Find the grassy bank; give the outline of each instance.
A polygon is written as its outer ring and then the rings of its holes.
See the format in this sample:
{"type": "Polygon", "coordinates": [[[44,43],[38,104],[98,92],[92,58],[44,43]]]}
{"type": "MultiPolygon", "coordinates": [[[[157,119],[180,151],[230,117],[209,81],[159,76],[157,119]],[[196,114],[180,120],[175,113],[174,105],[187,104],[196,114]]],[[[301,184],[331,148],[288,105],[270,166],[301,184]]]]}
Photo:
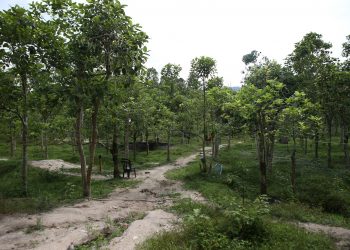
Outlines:
{"type": "MultiPolygon", "coordinates": [[[[56,172],[50,172],[45,170],[30,167],[28,174],[28,197],[23,197],[21,190],[21,169],[20,150],[17,150],[17,156],[7,161],[0,161],[0,214],[17,213],[34,213],[44,211],[66,204],[70,204],[82,200],[81,177],[75,176],[69,176],[56,172]]],[[[150,151],[149,156],[145,152],[137,151],[136,158],[133,162],[138,170],[155,167],[160,165],[166,163],[166,148],[150,151]]],[[[92,194],[92,198],[98,198],[105,197],[117,187],[128,187],[136,185],[137,181],[117,179],[118,180],[97,181],[93,181],[91,186],[92,194]]],[[[69,162],[78,163],[79,156],[73,151],[71,146],[67,145],[49,145],[49,159],[62,159],[69,162]]],[[[176,140],[176,144],[171,147],[171,160],[190,154],[198,149],[200,144],[196,141],[190,144],[180,144],[176,140]]],[[[98,146],[96,154],[102,156],[104,174],[111,174],[113,166],[110,153],[98,146]]],[[[43,156],[39,146],[29,146],[29,160],[42,160],[43,156]]],[[[7,157],[6,151],[8,146],[1,143],[0,148],[1,157],[7,157]]],[[[70,171],[80,173],[80,169],[74,169],[70,171]]],[[[97,173],[97,165],[93,170],[97,173]]],[[[95,164],[98,165],[98,157],[95,164]]],[[[132,158],[132,151],[130,155],[132,158]]]]}
{"type": "Polygon", "coordinates": [[[259,195],[259,171],[254,143],[237,141],[232,148],[221,151],[218,161],[225,166],[223,173],[219,176],[214,171],[210,174],[201,174],[198,161],[191,163],[188,167],[167,172],[167,178],[184,181],[186,188],[200,191],[208,200],[210,205],[203,205],[186,200],[182,200],[171,209],[184,217],[184,223],[178,230],[161,234],[142,245],[140,249],[334,249],[334,244],[327,236],[307,232],[294,226],[289,222],[297,221],[310,222],[350,228],[349,212],[350,192],[350,171],[343,167],[341,146],[334,146],[334,168],[330,169],[325,167],[326,163],[325,145],[321,147],[321,157],[317,162],[310,151],[305,155],[302,148],[298,148],[296,193],[292,192],[290,181],[290,154],[286,145],[276,144],[275,158],[272,171],[268,173],[268,195],[263,202],[257,205],[257,199],[259,195]],[[198,223],[198,227],[192,227],[194,223],[198,223]],[[191,222],[195,216],[196,220],[191,222]]]}

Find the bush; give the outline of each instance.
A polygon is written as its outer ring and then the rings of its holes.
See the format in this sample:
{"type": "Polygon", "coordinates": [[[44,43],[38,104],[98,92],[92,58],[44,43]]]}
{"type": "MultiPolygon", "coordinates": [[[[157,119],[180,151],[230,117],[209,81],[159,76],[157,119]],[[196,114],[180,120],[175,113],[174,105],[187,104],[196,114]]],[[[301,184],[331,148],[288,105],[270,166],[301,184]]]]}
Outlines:
{"type": "Polygon", "coordinates": [[[345,195],[338,194],[334,194],[335,193],[328,195],[328,196],[325,200],[322,205],[323,210],[326,212],[335,213],[344,215],[349,216],[349,205],[350,207],[349,201],[343,196],[345,195]]]}

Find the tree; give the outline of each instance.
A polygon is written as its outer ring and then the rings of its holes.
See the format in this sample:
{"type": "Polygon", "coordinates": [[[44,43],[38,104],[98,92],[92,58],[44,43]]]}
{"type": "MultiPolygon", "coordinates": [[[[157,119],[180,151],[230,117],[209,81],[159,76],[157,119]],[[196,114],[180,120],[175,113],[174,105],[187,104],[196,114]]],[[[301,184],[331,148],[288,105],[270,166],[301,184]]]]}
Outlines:
{"type": "Polygon", "coordinates": [[[206,85],[209,77],[214,75],[216,72],[216,64],[215,60],[209,57],[201,56],[203,57],[196,58],[192,60],[191,65],[190,76],[191,74],[198,77],[202,81],[203,101],[203,142],[202,146],[203,162],[203,172],[207,172],[206,156],[205,151],[205,147],[207,136],[207,124],[206,120],[207,106],[206,93],[207,87],[206,85]]]}
{"type": "Polygon", "coordinates": [[[270,159],[273,141],[271,141],[276,132],[276,125],[280,112],[285,107],[283,93],[284,84],[273,80],[267,80],[267,85],[263,88],[257,88],[254,84],[246,83],[238,93],[235,102],[237,102],[236,107],[239,107],[242,115],[251,125],[250,127],[253,133],[255,133],[257,145],[257,152],[259,161],[260,177],[260,190],[261,194],[267,194],[267,163],[270,159]]]}
{"type": "Polygon", "coordinates": [[[29,118],[29,105],[28,100],[33,81],[40,70],[41,70],[51,62],[46,58],[50,53],[51,48],[55,45],[57,40],[61,40],[61,37],[55,37],[54,29],[50,22],[44,21],[40,15],[34,11],[27,10],[18,6],[14,6],[7,10],[0,12],[0,59],[1,67],[7,71],[11,71],[15,78],[12,84],[20,84],[21,92],[20,98],[21,102],[20,106],[17,110],[17,116],[21,119],[22,129],[22,186],[23,194],[27,196],[28,182],[27,176],[28,172],[28,155],[27,148],[28,144],[29,118]]]}
{"type": "MultiPolygon", "coordinates": [[[[318,102],[323,97],[328,94],[324,92],[328,89],[326,82],[324,82],[328,65],[334,59],[330,58],[330,53],[329,49],[333,46],[331,44],[323,41],[322,39],[322,35],[312,32],[306,34],[300,42],[296,43],[294,50],[287,58],[287,64],[293,69],[297,76],[299,84],[298,88],[306,93],[307,97],[314,103],[318,102]]],[[[316,126],[314,131],[315,145],[315,158],[318,159],[319,131],[316,126]]],[[[329,133],[333,117],[327,111],[326,118],[329,133]]],[[[330,153],[328,161],[330,165],[330,153]]]]}
{"type": "Polygon", "coordinates": [[[281,116],[281,120],[282,124],[280,125],[280,129],[283,133],[287,133],[287,135],[292,137],[293,145],[291,156],[291,183],[292,189],[295,194],[296,190],[296,155],[297,151],[296,146],[296,140],[298,136],[302,136],[304,132],[307,122],[309,116],[311,111],[315,108],[312,102],[305,97],[305,93],[296,91],[292,96],[286,99],[286,108],[282,111],[281,116]]]}

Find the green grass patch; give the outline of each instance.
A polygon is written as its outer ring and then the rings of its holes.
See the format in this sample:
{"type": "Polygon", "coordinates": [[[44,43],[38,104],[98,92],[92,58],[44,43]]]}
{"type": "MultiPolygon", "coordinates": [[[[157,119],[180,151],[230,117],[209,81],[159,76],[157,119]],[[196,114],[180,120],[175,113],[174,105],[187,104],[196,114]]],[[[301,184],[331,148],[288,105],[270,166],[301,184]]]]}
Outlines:
{"type": "Polygon", "coordinates": [[[111,240],[116,237],[120,237],[132,222],[136,220],[140,220],[145,217],[145,213],[130,212],[126,218],[120,218],[113,220],[107,216],[105,219],[105,225],[102,231],[97,231],[93,229],[91,225],[87,225],[86,227],[89,237],[91,240],[79,246],[76,246],[75,249],[80,250],[89,250],[100,249],[108,245],[111,240]]]}
{"type": "MultiPolygon", "coordinates": [[[[82,200],[81,177],[69,176],[61,174],[57,172],[48,172],[50,171],[30,167],[28,174],[28,196],[23,198],[21,187],[20,161],[0,161],[0,213],[34,213],[44,211],[66,204],[70,204],[82,200]]],[[[126,180],[116,179],[118,180],[96,181],[92,181],[92,198],[100,198],[105,197],[117,187],[127,187],[134,186],[138,183],[133,180],[126,180]]]]}

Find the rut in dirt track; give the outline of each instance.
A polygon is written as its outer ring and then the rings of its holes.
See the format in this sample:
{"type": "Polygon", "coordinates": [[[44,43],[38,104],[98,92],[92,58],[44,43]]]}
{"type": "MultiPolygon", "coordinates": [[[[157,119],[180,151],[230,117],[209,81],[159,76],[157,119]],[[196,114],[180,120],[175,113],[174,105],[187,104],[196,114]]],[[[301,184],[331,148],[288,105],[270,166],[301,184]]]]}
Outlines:
{"type": "MultiPolygon", "coordinates": [[[[163,174],[169,170],[186,166],[190,162],[194,160],[198,154],[192,154],[190,156],[178,159],[174,164],[168,164],[146,171],[149,173],[138,173],[137,179],[142,181],[138,187],[134,188],[116,189],[108,198],[101,200],[89,200],[70,206],[61,207],[49,212],[35,215],[17,215],[5,216],[0,219],[0,245],[2,250],[13,249],[45,249],[65,250],[71,245],[79,245],[91,239],[91,231],[102,231],[106,226],[107,220],[114,220],[127,217],[129,213],[134,212],[148,213],[171,204],[173,200],[167,195],[177,193],[183,197],[187,197],[200,201],[205,199],[198,193],[184,190],[179,182],[167,180],[163,174]],[[30,227],[36,225],[38,221],[42,224],[43,230],[26,233],[30,227]]],[[[141,241],[154,231],[148,232],[144,233],[140,232],[136,240],[134,236],[128,244],[128,237],[122,237],[112,242],[112,249],[119,249],[118,244],[124,244],[132,246],[141,241]]],[[[151,213],[151,215],[160,217],[160,222],[166,215],[162,212],[151,213]]],[[[165,225],[175,218],[169,218],[161,222],[165,225]]],[[[152,220],[156,220],[153,216],[152,220]]]]}

